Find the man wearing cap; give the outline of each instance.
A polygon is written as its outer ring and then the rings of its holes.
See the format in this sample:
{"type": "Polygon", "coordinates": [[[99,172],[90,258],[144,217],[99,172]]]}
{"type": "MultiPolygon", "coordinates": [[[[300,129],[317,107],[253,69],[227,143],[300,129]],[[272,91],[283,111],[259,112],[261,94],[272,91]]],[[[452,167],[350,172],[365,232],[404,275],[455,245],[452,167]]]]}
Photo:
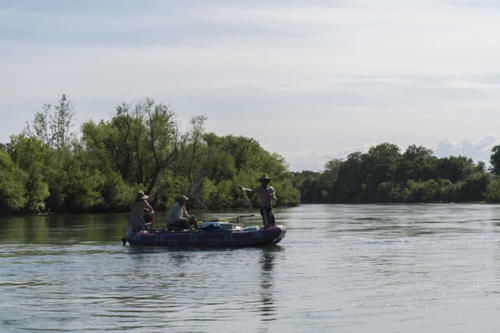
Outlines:
{"type": "Polygon", "coordinates": [[[144,212],[148,213],[153,214],[153,209],[147,200],[150,197],[142,191],[138,191],[134,200],[131,205],[131,211],[129,217],[129,227],[135,231],[142,230],[146,228],[144,217],[144,212]]]}
{"type": "Polygon", "coordinates": [[[167,218],[167,229],[173,231],[180,231],[186,229],[194,229],[199,230],[199,226],[194,215],[188,214],[186,207],[186,201],[190,199],[186,195],[182,195],[177,198],[176,203],[172,207],[169,212],[167,218]]]}
{"type": "Polygon", "coordinates": [[[246,192],[255,193],[259,196],[260,202],[260,211],[263,221],[265,227],[269,227],[275,224],[274,216],[272,213],[272,204],[276,199],[275,191],[273,187],[269,186],[271,179],[265,174],[258,179],[261,185],[257,187],[253,188],[247,188],[239,186],[240,189],[246,192]]]}

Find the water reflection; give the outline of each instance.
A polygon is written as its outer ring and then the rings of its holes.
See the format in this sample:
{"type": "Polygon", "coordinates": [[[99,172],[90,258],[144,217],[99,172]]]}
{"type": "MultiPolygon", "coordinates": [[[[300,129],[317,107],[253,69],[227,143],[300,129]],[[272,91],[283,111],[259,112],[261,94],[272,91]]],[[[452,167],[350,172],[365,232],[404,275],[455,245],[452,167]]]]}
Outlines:
{"type": "Polygon", "coordinates": [[[42,216],[14,216],[4,217],[0,219],[0,242],[20,243],[31,244],[76,244],[82,242],[114,242],[119,240],[123,236],[126,223],[126,215],[122,214],[116,214],[94,215],[89,214],[87,215],[64,215],[42,216]]]}
{"type": "Polygon", "coordinates": [[[262,248],[261,253],[260,263],[261,267],[260,298],[261,305],[259,307],[259,311],[262,317],[261,320],[264,321],[271,321],[275,320],[276,308],[273,296],[273,291],[274,277],[273,270],[275,263],[275,254],[278,248],[280,247],[276,246],[271,248],[262,248]]]}

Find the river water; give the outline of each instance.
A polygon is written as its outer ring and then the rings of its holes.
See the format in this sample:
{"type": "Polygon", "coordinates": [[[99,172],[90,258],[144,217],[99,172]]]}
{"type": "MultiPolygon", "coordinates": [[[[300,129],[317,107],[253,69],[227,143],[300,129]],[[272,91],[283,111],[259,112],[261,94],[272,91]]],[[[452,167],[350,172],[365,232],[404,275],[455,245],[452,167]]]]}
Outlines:
{"type": "MultiPolygon", "coordinates": [[[[0,332],[13,332],[267,332],[499,332],[500,325],[500,205],[473,205],[439,204],[434,205],[307,205],[275,211],[277,221],[288,229],[285,239],[276,246],[255,248],[198,250],[193,249],[141,248],[122,246],[121,241],[126,215],[72,215],[41,217],[0,217],[0,332]]],[[[246,221],[248,225],[260,223],[256,216],[246,221]]]]}

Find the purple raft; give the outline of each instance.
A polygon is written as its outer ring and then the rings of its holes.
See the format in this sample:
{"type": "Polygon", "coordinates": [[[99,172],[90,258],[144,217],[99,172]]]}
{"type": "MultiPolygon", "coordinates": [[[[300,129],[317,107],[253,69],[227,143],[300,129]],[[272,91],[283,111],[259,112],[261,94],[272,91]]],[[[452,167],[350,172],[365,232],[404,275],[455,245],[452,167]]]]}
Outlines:
{"type": "Polygon", "coordinates": [[[126,239],[130,245],[157,246],[182,247],[188,246],[195,247],[237,247],[252,246],[268,244],[275,244],[282,240],[286,233],[286,228],[280,224],[266,228],[258,228],[254,227],[242,229],[218,230],[202,231],[180,231],[176,232],[170,231],[128,231],[126,239]]]}

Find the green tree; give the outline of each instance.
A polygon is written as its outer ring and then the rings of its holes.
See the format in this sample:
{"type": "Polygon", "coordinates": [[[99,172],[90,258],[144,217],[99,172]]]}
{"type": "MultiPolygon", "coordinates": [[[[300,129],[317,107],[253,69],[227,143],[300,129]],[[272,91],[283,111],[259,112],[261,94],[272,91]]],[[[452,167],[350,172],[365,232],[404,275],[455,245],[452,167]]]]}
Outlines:
{"type": "Polygon", "coordinates": [[[500,175],[500,145],[497,145],[492,148],[492,153],[490,159],[491,168],[491,172],[496,175],[500,175]]]}
{"type": "Polygon", "coordinates": [[[396,168],[394,178],[395,182],[404,182],[411,179],[418,181],[435,178],[435,166],[437,159],[433,154],[432,150],[426,148],[422,146],[411,145],[406,150],[396,164],[396,168]]]}
{"type": "Polygon", "coordinates": [[[483,172],[475,172],[467,177],[461,185],[458,195],[459,201],[470,202],[478,202],[486,200],[487,190],[488,185],[491,180],[491,175],[483,172]]]}
{"type": "Polygon", "coordinates": [[[339,159],[334,159],[327,162],[324,167],[324,171],[320,174],[317,186],[319,191],[320,201],[321,202],[333,201],[335,195],[334,190],[335,184],[338,179],[340,170],[343,162],[339,159]]]}
{"type": "Polygon", "coordinates": [[[54,107],[50,104],[45,104],[42,109],[43,110],[36,113],[33,123],[30,126],[28,123],[25,133],[28,136],[37,138],[52,148],[59,149],[68,147],[73,136],[71,132],[72,123],[72,119],[74,115],[73,108],[71,101],[63,94],[60,100],[54,107]]]}
{"type": "Polygon", "coordinates": [[[23,210],[27,202],[25,186],[24,185],[28,176],[18,168],[7,152],[0,150],[0,211],[5,212],[14,212],[23,210]]]}
{"type": "Polygon", "coordinates": [[[49,188],[44,176],[48,154],[50,148],[45,144],[39,140],[33,137],[27,137],[23,134],[15,136],[12,136],[7,148],[9,154],[14,162],[25,172],[27,176],[25,184],[27,202],[25,208],[29,211],[41,211],[45,210],[45,199],[50,195],[49,188]]]}
{"type": "Polygon", "coordinates": [[[334,198],[335,202],[359,202],[361,194],[362,186],[365,180],[365,175],[363,171],[363,154],[359,152],[355,152],[348,155],[347,159],[340,166],[337,180],[334,189],[334,198]]]}
{"type": "Polygon", "coordinates": [[[500,203],[500,177],[498,176],[494,176],[488,184],[486,190],[486,200],[491,203],[500,203]]]}
{"type": "Polygon", "coordinates": [[[456,157],[451,155],[450,157],[438,159],[436,167],[437,169],[437,177],[445,179],[449,179],[451,182],[455,183],[459,181],[464,181],[468,175],[475,171],[476,167],[473,162],[472,159],[461,156],[456,157]]]}
{"type": "Polygon", "coordinates": [[[291,173],[293,177],[292,182],[293,187],[299,190],[302,203],[320,203],[326,201],[326,196],[331,188],[327,188],[323,189],[320,183],[320,178],[322,174],[318,172],[308,171],[304,171],[300,172],[291,173]]]}
{"type": "Polygon", "coordinates": [[[369,149],[368,153],[362,156],[362,168],[364,176],[365,185],[361,194],[362,201],[368,202],[372,202],[376,200],[377,189],[379,184],[383,182],[387,182],[392,180],[394,175],[397,163],[401,156],[399,152],[400,148],[394,144],[386,143],[382,143],[369,149]]]}
{"type": "Polygon", "coordinates": [[[187,183],[186,188],[184,192],[189,194],[197,200],[200,200],[199,194],[202,190],[204,181],[206,177],[204,169],[204,162],[207,157],[206,146],[204,143],[203,139],[206,117],[204,116],[196,116],[191,119],[191,129],[183,137],[179,159],[184,160],[187,183]]]}
{"type": "Polygon", "coordinates": [[[158,184],[158,179],[164,175],[175,160],[177,153],[178,130],[174,120],[174,113],[162,104],[156,104],[153,100],[148,98],[143,102],[137,104],[133,110],[130,105],[124,104],[117,107],[115,116],[108,122],[102,121],[98,124],[90,122],[83,124],[83,141],[87,149],[91,150],[96,156],[101,156],[103,161],[112,168],[118,171],[125,181],[135,187],[144,187],[147,193],[154,193],[160,189],[154,186],[158,184]]]}

